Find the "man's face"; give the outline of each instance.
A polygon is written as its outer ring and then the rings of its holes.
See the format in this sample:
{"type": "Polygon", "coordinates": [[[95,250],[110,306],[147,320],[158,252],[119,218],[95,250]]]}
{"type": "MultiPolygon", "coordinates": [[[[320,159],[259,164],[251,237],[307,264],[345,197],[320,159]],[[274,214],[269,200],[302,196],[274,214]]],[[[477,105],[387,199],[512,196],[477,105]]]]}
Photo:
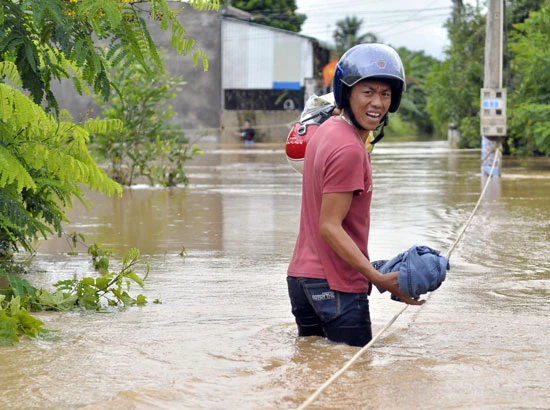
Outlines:
{"type": "Polygon", "coordinates": [[[391,89],[390,84],[383,81],[366,79],[352,86],[349,103],[354,115],[359,124],[366,130],[375,130],[384,116],[387,113],[391,103],[391,89]]]}

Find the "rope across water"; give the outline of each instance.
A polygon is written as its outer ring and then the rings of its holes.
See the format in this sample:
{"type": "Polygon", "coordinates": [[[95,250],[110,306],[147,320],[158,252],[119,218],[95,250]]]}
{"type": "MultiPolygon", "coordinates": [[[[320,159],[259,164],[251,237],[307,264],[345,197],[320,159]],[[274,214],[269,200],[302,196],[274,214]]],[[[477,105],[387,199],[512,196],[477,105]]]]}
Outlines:
{"type": "MultiPolygon", "coordinates": [[[[319,395],[336,380],[360,358],[381,336],[397,319],[408,307],[410,305],[405,305],[398,313],[394,315],[390,321],[374,336],[368,344],[363,347],[339,370],[335,373],[324,383],[305,401],[296,410],[301,410],[305,409],[316,400],[319,395]]],[[[457,237],[445,255],[449,260],[453,252],[472,220],[486,192],[498,159],[501,154],[500,150],[495,152],[493,163],[486,182],[481,194],[468,219],[459,233],[457,237]]]]}

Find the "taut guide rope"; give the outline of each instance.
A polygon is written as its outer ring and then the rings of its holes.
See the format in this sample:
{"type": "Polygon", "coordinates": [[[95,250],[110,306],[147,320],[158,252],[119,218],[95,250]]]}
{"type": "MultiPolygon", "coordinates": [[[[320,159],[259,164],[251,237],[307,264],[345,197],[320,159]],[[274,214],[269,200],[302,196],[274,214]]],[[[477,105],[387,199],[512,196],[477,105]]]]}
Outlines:
{"type": "MultiPolygon", "coordinates": [[[[408,307],[407,303],[371,340],[371,341],[360,350],[339,370],[335,373],[324,383],[305,401],[296,410],[301,410],[305,409],[329,386],[357,361],[359,357],[363,355],[397,319],[408,307]]],[[[454,242],[445,256],[450,259],[451,255],[471,222],[482,200],[489,185],[497,160],[501,154],[500,150],[496,150],[492,166],[487,180],[478,200],[465,224],[454,242]]]]}

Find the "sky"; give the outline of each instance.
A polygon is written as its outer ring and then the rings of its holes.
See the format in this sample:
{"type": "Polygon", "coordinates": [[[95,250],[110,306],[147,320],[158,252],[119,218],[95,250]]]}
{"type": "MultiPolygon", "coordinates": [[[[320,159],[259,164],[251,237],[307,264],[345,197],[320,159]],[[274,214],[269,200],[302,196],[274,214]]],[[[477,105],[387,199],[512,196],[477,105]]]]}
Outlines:
{"type": "Polygon", "coordinates": [[[326,42],[333,43],[332,34],[336,27],[336,22],[343,19],[347,16],[355,16],[363,21],[361,33],[372,32],[378,36],[380,42],[396,47],[405,47],[413,51],[419,51],[423,50],[426,54],[442,60],[444,58],[443,49],[449,44],[446,30],[443,26],[446,20],[450,17],[453,4],[452,0],[302,0],[296,0],[297,12],[305,14],[308,18],[302,26],[301,34],[319,39],[326,42]]]}

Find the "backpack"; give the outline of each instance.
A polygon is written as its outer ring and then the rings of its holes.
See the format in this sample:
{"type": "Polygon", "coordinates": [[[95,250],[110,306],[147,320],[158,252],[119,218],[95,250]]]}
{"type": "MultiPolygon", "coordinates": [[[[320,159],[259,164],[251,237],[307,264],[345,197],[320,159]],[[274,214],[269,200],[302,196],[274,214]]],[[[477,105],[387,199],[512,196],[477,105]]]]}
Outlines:
{"type": "Polygon", "coordinates": [[[325,96],[319,97],[315,95],[309,98],[305,108],[301,115],[300,121],[296,122],[290,131],[287,137],[285,147],[285,152],[287,160],[293,169],[302,175],[303,171],[303,166],[306,148],[309,140],[323,122],[332,116],[335,106],[329,101],[331,94],[325,96]]]}

